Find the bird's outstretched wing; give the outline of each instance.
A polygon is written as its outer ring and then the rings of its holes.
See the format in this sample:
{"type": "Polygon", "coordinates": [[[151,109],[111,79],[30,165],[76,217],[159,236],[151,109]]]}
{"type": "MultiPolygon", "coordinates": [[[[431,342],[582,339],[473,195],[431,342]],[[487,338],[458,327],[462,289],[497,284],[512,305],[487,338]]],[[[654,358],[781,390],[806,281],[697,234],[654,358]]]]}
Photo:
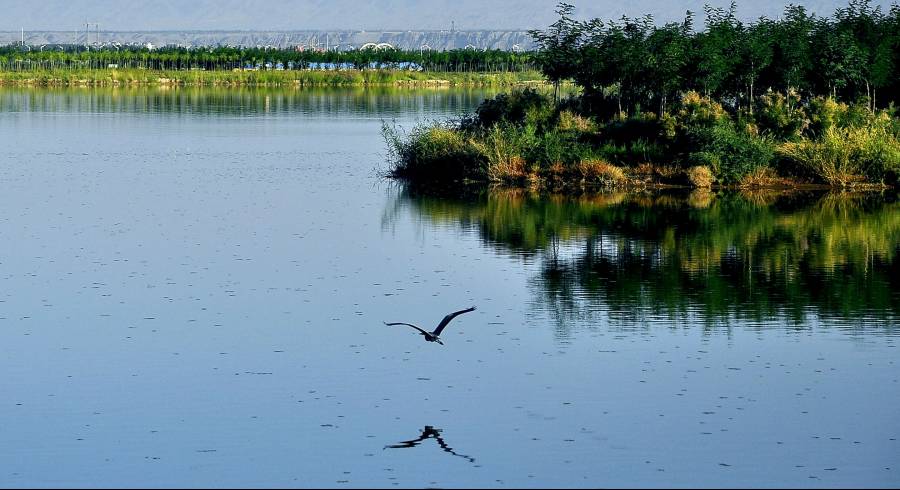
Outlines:
{"type": "Polygon", "coordinates": [[[457,316],[461,314],[473,311],[477,308],[473,306],[467,309],[462,310],[451,313],[445,316],[436,328],[432,334],[439,336],[443,329],[457,316]]]}
{"type": "Polygon", "coordinates": [[[434,435],[424,430],[418,438],[401,442],[393,445],[388,445],[383,449],[392,448],[411,448],[416,446],[423,441],[434,435]]]}
{"type": "Polygon", "coordinates": [[[423,334],[423,335],[428,334],[430,333],[428,332],[427,332],[421,328],[415,325],[406,323],[399,322],[397,323],[392,323],[384,322],[386,326],[387,325],[390,326],[403,325],[411,327],[417,330],[423,334]]]}

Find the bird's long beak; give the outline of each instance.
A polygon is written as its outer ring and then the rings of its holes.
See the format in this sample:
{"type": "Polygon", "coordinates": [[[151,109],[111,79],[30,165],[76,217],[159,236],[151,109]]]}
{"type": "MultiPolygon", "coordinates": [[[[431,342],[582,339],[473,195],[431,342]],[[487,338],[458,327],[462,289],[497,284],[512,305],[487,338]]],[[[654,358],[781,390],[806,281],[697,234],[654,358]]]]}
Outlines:
{"type": "Polygon", "coordinates": [[[437,341],[440,345],[444,345],[444,344],[440,339],[436,339],[436,343],[437,341]]]}

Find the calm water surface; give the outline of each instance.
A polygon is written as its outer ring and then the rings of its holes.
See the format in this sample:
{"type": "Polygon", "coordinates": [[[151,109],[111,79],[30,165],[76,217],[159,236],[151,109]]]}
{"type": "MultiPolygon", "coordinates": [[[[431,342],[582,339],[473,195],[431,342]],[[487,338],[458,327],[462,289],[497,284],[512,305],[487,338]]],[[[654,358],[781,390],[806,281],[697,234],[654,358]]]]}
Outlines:
{"type": "Polygon", "coordinates": [[[323,486],[327,487],[690,486],[895,487],[900,484],[900,368],[896,346],[900,313],[900,206],[896,195],[673,194],[545,196],[513,191],[473,192],[443,196],[393,185],[376,177],[383,163],[382,118],[410,128],[419,120],[454,116],[477,105],[486,94],[479,91],[424,91],[0,90],[0,356],[0,487],[323,486]],[[472,305],[478,310],[455,319],[443,334],[444,346],[425,342],[410,328],[384,326],[383,321],[414,322],[430,329],[448,312],[472,305]]]}

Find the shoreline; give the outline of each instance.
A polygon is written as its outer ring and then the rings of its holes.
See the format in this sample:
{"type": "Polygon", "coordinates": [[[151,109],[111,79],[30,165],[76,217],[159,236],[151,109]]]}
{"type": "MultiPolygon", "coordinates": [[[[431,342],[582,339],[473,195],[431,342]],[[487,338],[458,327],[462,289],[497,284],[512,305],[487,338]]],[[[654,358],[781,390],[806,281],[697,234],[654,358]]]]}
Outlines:
{"type": "Polygon", "coordinates": [[[767,192],[800,193],[806,192],[847,193],[873,193],[897,191],[898,187],[887,184],[863,183],[851,186],[841,186],[799,181],[768,184],[744,185],[732,185],[714,184],[708,187],[701,187],[688,184],[657,182],[630,182],[613,185],[571,181],[552,182],[540,181],[528,181],[520,183],[482,181],[478,180],[468,180],[449,182],[424,182],[402,176],[384,175],[386,179],[401,185],[423,191],[446,191],[454,189],[468,191],[487,191],[498,190],[577,195],[587,193],[629,193],[652,192],[708,192],[713,193],[724,192],[733,193],[762,191],[767,192]]]}
{"type": "Polygon", "coordinates": [[[113,87],[129,86],[190,87],[338,87],[365,86],[444,87],[471,87],[494,86],[503,87],[526,86],[542,86],[548,83],[539,72],[420,72],[396,70],[361,70],[317,71],[305,70],[281,71],[217,70],[213,71],[187,70],[98,69],[94,70],[62,70],[0,71],[0,87],[84,87],[88,86],[113,87]]]}

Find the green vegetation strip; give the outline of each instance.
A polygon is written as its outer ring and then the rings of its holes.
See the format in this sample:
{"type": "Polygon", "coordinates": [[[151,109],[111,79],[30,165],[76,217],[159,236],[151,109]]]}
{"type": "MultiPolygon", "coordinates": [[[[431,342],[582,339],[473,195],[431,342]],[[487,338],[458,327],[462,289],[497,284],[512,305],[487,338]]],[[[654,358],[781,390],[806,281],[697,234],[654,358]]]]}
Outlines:
{"type": "Polygon", "coordinates": [[[538,72],[431,72],[392,70],[345,70],[323,71],[303,70],[279,71],[271,70],[253,71],[155,70],[133,69],[40,69],[19,71],[0,71],[0,85],[15,86],[107,86],[130,85],[163,86],[171,85],[188,86],[357,86],[376,85],[453,86],[513,86],[521,84],[536,85],[545,83],[542,74],[538,72]]]}

